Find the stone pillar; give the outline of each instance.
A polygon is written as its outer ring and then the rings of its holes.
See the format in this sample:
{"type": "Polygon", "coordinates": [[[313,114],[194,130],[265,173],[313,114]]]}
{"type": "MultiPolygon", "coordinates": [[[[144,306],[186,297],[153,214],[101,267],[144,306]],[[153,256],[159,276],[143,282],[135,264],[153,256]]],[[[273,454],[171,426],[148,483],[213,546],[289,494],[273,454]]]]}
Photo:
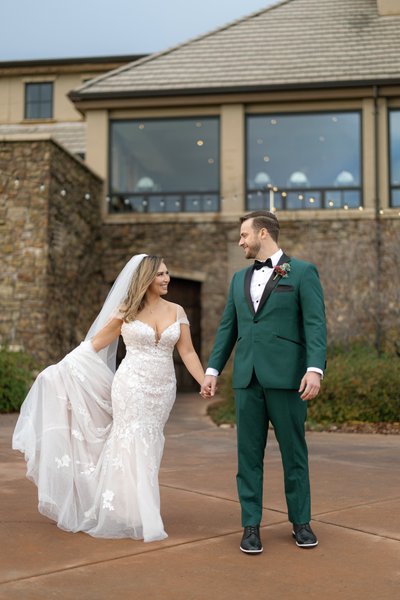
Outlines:
{"type": "Polygon", "coordinates": [[[374,109],[374,99],[363,99],[362,124],[362,139],[363,143],[362,152],[363,192],[364,209],[375,209],[375,152],[374,109]]]}
{"type": "Polygon", "coordinates": [[[86,162],[88,166],[104,180],[103,197],[101,204],[102,215],[105,216],[108,210],[106,200],[106,195],[108,187],[107,178],[108,180],[108,146],[109,142],[108,135],[109,129],[108,110],[91,110],[86,113],[87,128],[86,139],[86,162]]]}
{"type": "Polygon", "coordinates": [[[221,111],[221,182],[222,214],[243,213],[245,205],[244,199],[245,181],[245,173],[244,162],[245,150],[244,146],[245,142],[244,135],[244,108],[243,104],[235,104],[231,105],[223,105],[221,111]]]}
{"type": "Polygon", "coordinates": [[[389,16],[400,15],[400,4],[399,0],[377,0],[377,4],[378,14],[381,16],[389,16]]]}
{"type": "Polygon", "coordinates": [[[102,256],[100,202],[102,181],[77,159],[51,140],[31,138],[11,140],[0,139],[0,260],[1,268],[0,291],[0,345],[15,350],[26,350],[44,365],[58,360],[81,341],[99,309],[102,277],[101,264],[102,256]]]}

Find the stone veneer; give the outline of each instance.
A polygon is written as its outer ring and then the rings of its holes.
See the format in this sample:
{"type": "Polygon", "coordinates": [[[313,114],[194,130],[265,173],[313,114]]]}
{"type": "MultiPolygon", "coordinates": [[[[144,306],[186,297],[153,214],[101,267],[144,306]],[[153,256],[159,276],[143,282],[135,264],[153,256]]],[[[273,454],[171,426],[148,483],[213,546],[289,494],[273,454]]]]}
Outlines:
{"type": "MultiPolygon", "coordinates": [[[[378,276],[376,245],[376,223],[372,212],[368,214],[339,216],[306,220],[305,215],[297,219],[295,215],[280,216],[281,228],[280,244],[287,253],[317,265],[325,294],[329,341],[345,343],[358,338],[375,342],[377,322],[382,326],[384,344],[393,348],[393,343],[399,341],[400,313],[400,259],[398,249],[400,234],[400,220],[397,213],[381,219],[382,242],[381,265],[378,276]]],[[[128,257],[141,252],[163,256],[173,276],[185,276],[202,281],[202,354],[205,361],[211,348],[215,332],[224,307],[230,278],[233,271],[249,265],[242,257],[242,251],[237,247],[239,226],[238,219],[207,222],[193,218],[191,223],[177,222],[107,224],[103,225],[104,255],[103,261],[105,280],[109,284],[128,257]]]]}
{"type": "Polygon", "coordinates": [[[79,342],[98,309],[101,278],[101,219],[99,205],[102,181],[82,163],[51,140],[4,141],[0,139],[0,252],[1,268],[0,291],[0,344],[16,349],[23,349],[31,353],[44,364],[56,361],[79,342]]]}
{"type": "MultiPolygon", "coordinates": [[[[186,219],[151,215],[146,223],[142,214],[132,223],[132,215],[119,217],[119,223],[101,222],[100,210],[102,183],[85,165],[51,141],[5,141],[0,139],[0,344],[28,350],[45,364],[58,360],[83,338],[116,276],[131,255],[144,252],[163,256],[173,276],[201,281],[202,357],[206,362],[225,302],[230,278],[233,272],[247,265],[237,244],[239,227],[238,218],[187,215],[186,219]]],[[[372,211],[354,214],[279,214],[281,223],[281,245],[287,253],[317,264],[325,292],[329,338],[330,342],[347,342],[356,338],[375,340],[377,324],[381,325],[386,345],[397,343],[400,323],[400,258],[398,250],[400,223],[397,212],[386,213],[380,221],[382,237],[381,264],[378,270],[376,247],[376,223],[372,211]]],[[[185,297],[179,300],[185,307],[185,297]]]]}

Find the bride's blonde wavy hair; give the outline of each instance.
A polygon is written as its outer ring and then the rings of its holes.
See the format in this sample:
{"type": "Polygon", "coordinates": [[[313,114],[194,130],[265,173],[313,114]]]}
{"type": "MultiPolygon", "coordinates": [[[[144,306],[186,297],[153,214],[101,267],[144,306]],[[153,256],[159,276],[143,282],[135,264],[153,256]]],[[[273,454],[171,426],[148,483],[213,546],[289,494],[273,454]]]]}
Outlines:
{"type": "Polygon", "coordinates": [[[124,321],[129,322],[135,320],[136,316],[144,307],[144,298],[147,290],[155,278],[160,266],[164,259],[161,257],[152,255],[148,255],[143,258],[133,276],[129,288],[126,298],[123,304],[122,314],[124,321]]]}

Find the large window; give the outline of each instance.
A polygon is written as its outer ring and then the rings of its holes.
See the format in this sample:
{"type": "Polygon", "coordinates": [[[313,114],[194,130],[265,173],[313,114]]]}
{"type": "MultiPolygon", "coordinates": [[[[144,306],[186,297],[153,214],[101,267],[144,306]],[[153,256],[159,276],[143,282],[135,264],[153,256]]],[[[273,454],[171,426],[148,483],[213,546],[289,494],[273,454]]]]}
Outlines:
{"type": "Polygon", "coordinates": [[[40,82],[36,83],[25,83],[25,119],[49,119],[53,117],[53,83],[49,82],[40,82]]]}
{"type": "Polygon", "coordinates": [[[281,210],[347,208],[360,207],[362,203],[361,184],[361,135],[360,112],[340,112],[338,113],[254,115],[247,117],[247,209],[251,210],[275,208],[281,210]]]}
{"type": "Polygon", "coordinates": [[[400,110],[394,110],[389,112],[390,147],[390,177],[391,199],[391,206],[396,207],[400,207],[400,110]]]}
{"type": "Polygon", "coordinates": [[[219,118],[183,118],[181,119],[165,119],[112,121],[110,127],[110,173],[109,212],[214,212],[219,210],[219,118]]]}

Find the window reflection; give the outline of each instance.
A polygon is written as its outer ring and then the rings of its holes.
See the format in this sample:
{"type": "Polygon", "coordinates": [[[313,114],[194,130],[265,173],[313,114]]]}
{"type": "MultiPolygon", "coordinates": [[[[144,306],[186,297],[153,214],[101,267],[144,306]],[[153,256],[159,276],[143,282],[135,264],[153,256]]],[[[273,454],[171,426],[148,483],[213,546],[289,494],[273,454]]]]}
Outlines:
{"type": "Polygon", "coordinates": [[[115,212],[129,211],[142,212],[215,212],[219,210],[219,119],[206,117],[201,119],[164,119],[112,121],[110,127],[110,211],[115,212]]]}
{"type": "Polygon", "coordinates": [[[361,204],[361,122],[359,112],[277,115],[252,115],[247,117],[247,209],[270,208],[269,187],[276,186],[280,192],[274,196],[275,209],[288,210],[332,208],[358,208],[361,204]]]}
{"type": "Polygon", "coordinates": [[[400,110],[394,110],[389,112],[390,147],[390,174],[391,196],[391,206],[397,207],[400,206],[400,110]]]}

